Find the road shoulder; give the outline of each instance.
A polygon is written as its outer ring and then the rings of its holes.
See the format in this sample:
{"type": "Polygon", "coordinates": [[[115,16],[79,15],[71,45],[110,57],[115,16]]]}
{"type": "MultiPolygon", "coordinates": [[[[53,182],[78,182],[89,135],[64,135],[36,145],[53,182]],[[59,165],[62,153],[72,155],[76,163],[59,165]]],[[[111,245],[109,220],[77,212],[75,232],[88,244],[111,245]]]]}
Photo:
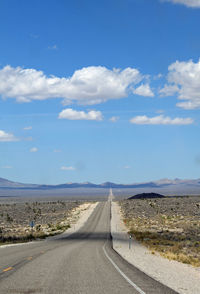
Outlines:
{"type": "Polygon", "coordinates": [[[143,272],[181,294],[199,294],[200,284],[200,269],[175,261],[170,261],[162,257],[158,254],[154,255],[145,247],[133,239],[130,244],[129,237],[127,233],[127,229],[122,221],[121,213],[120,212],[120,208],[117,202],[112,202],[111,207],[112,218],[111,219],[111,232],[113,240],[113,246],[114,250],[118,252],[123,258],[143,272]]]}
{"type": "Polygon", "coordinates": [[[48,239],[58,239],[65,238],[76,232],[86,223],[88,219],[91,215],[94,210],[99,203],[100,202],[89,202],[91,203],[86,203],[81,205],[75,209],[70,221],[70,228],[61,234],[52,237],[48,237],[48,239]]]}

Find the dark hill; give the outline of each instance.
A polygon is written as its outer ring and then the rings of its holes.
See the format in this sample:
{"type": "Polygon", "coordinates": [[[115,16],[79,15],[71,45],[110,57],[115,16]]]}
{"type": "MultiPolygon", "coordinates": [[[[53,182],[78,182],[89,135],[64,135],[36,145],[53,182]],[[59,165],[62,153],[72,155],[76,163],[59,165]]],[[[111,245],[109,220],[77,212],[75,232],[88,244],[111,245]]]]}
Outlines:
{"type": "Polygon", "coordinates": [[[142,194],[138,194],[134,196],[132,196],[129,198],[127,199],[145,199],[160,198],[165,198],[165,196],[157,193],[140,193],[142,194]]]}

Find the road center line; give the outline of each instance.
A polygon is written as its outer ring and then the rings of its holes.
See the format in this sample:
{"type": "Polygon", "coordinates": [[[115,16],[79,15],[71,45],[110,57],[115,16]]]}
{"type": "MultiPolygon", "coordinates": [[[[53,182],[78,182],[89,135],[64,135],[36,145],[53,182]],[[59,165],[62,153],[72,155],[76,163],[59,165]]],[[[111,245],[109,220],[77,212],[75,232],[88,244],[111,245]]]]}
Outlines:
{"type": "Polygon", "coordinates": [[[105,255],[115,268],[124,278],[128,283],[138,291],[138,293],[142,294],[146,294],[145,292],[141,290],[138,286],[127,277],[120,269],[111,258],[110,258],[105,249],[105,246],[106,242],[103,247],[103,250],[105,255]]]}
{"type": "Polygon", "coordinates": [[[5,272],[9,271],[13,269],[13,267],[9,267],[3,270],[3,272],[5,272]]]}

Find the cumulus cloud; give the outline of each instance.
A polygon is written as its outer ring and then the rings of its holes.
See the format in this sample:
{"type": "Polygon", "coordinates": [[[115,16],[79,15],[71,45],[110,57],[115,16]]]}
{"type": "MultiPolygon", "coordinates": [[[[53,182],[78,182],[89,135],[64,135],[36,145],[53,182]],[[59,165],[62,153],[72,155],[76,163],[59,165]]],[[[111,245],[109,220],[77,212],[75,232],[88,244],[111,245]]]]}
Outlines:
{"type": "Polygon", "coordinates": [[[169,117],[166,117],[162,115],[157,116],[153,117],[148,117],[145,115],[143,116],[138,116],[134,117],[129,121],[133,124],[144,125],[188,125],[193,123],[194,122],[193,119],[189,118],[180,118],[178,117],[173,119],[169,117]]]}
{"type": "Polygon", "coordinates": [[[165,113],[164,112],[164,110],[162,109],[160,109],[156,111],[156,113],[161,114],[165,113]]]}
{"type": "Polygon", "coordinates": [[[111,122],[117,122],[119,119],[119,117],[117,116],[112,116],[110,119],[111,122]]]}
{"type": "Polygon", "coordinates": [[[77,120],[92,120],[101,121],[103,118],[102,113],[100,111],[96,111],[92,110],[86,113],[87,112],[81,111],[77,111],[70,108],[66,109],[64,109],[64,110],[60,112],[58,118],[60,119],[77,120]]]}
{"type": "Polygon", "coordinates": [[[1,167],[4,169],[12,169],[13,167],[9,165],[6,165],[1,167]]]}
{"type": "Polygon", "coordinates": [[[140,86],[133,90],[133,93],[141,96],[152,97],[154,97],[154,94],[149,85],[150,84],[141,84],[140,86]]]}
{"type": "Polygon", "coordinates": [[[160,94],[167,96],[172,95],[176,93],[179,100],[184,100],[176,104],[180,107],[186,109],[195,109],[200,108],[200,60],[196,63],[191,60],[185,62],[181,62],[177,61],[169,66],[169,71],[167,79],[168,79],[168,84],[165,85],[163,89],[160,90],[160,94]]]}
{"type": "Polygon", "coordinates": [[[178,92],[179,91],[179,87],[176,85],[170,85],[166,84],[161,90],[160,88],[159,94],[162,96],[172,96],[178,92]]]}
{"type": "Polygon", "coordinates": [[[2,130],[0,130],[0,142],[10,142],[19,141],[19,139],[15,137],[12,133],[8,133],[2,130]]]}
{"type": "Polygon", "coordinates": [[[159,73],[159,74],[153,76],[154,81],[155,80],[158,80],[162,78],[163,78],[163,74],[159,73]]]}
{"type": "Polygon", "coordinates": [[[171,2],[175,4],[182,4],[188,7],[199,8],[200,8],[200,0],[160,0],[163,2],[171,2]]]}
{"type": "Polygon", "coordinates": [[[124,169],[128,169],[132,168],[128,165],[124,166],[124,169]]]}
{"type": "Polygon", "coordinates": [[[34,147],[33,146],[30,150],[30,152],[37,152],[38,150],[38,148],[34,147]]]}
{"type": "Polygon", "coordinates": [[[48,47],[49,50],[57,50],[58,48],[56,44],[55,45],[49,46],[48,47]]]}
{"type": "Polygon", "coordinates": [[[75,167],[69,166],[63,166],[59,169],[64,170],[72,171],[75,170],[75,167]]]}
{"type": "Polygon", "coordinates": [[[26,127],[22,128],[25,130],[32,130],[32,126],[28,126],[26,127]]]}
{"type": "Polygon", "coordinates": [[[8,65],[1,69],[0,70],[0,94],[4,98],[14,98],[19,102],[29,102],[33,100],[43,100],[53,98],[64,98],[65,106],[75,101],[81,104],[90,105],[104,102],[111,99],[119,99],[127,96],[131,88],[147,78],[145,77],[137,69],[128,67],[123,70],[115,69],[110,70],[103,66],[92,66],[83,68],[75,71],[71,77],[65,77],[47,76],[41,71],[34,69],[25,69],[21,67],[17,67],[15,68],[8,65]]]}

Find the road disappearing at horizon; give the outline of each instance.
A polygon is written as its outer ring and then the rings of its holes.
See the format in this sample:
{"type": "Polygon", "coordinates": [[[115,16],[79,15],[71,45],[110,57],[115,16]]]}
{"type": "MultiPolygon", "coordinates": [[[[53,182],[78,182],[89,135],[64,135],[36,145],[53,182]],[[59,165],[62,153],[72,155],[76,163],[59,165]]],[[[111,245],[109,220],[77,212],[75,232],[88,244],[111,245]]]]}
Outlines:
{"type": "Polygon", "coordinates": [[[114,196],[111,190],[107,201],[99,203],[86,223],[80,230],[69,236],[62,235],[58,238],[52,239],[20,245],[0,248],[0,292],[3,293],[93,293],[101,293],[166,294],[177,293],[149,277],[128,263],[115,252],[112,248],[112,243],[110,231],[111,207],[111,202],[114,196]]]}

